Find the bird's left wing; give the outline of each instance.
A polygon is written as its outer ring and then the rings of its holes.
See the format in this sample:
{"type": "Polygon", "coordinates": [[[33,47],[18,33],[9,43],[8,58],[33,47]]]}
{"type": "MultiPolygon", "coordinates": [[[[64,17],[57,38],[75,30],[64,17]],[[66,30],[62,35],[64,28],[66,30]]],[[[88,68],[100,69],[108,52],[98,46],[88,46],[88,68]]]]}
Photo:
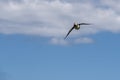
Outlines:
{"type": "Polygon", "coordinates": [[[65,37],[64,39],[68,38],[67,37],[74,28],[74,25],[69,31],[65,37]]]}

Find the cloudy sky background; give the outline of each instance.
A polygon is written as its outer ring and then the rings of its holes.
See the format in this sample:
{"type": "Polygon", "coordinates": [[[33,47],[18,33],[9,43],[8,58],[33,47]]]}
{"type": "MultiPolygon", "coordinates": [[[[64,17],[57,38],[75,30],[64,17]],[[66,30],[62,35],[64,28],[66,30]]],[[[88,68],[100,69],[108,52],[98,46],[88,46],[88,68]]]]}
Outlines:
{"type": "Polygon", "coordinates": [[[119,39],[120,31],[120,0],[0,0],[0,80],[120,80],[120,62],[119,64],[120,58],[120,52],[119,47],[120,49],[120,42],[119,44],[120,38],[119,39]],[[78,23],[83,22],[91,23],[92,25],[85,26],[81,26],[81,29],[77,31],[74,29],[65,41],[64,38],[69,30],[73,25],[74,22],[78,23]]]}
{"type": "MultiPolygon", "coordinates": [[[[85,41],[91,42],[92,39],[90,39],[89,38],[84,36],[91,35],[101,33],[104,31],[115,33],[119,33],[120,31],[120,13],[119,9],[120,7],[119,5],[120,1],[118,0],[97,0],[99,1],[91,0],[85,0],[87,1],[81,0],[36,0],[1,0],[0,3],[0,33],[3,34],[11,35],[13,34],[32,35],[36,35],[41,37],[48,38],[51,43],[62,44],[66,44],[70,42],[66,41],[63,40],[63,39],[67,33],[70,28],[72,27],[74,22],[80,23],[81,22],[87,22],[92,24],[94,25],[87,26],[83,26],[80,31],[74,31],[70,34],[70,38],[75,38],[69,43],[73,42],[71,43],[76,43],[76,39],[81,43],[81,41],[84,42],[84,38],[88,39],[89,40],[85,41]]],[[[93,39],[92,43],[94,41],[93,39]]]]}

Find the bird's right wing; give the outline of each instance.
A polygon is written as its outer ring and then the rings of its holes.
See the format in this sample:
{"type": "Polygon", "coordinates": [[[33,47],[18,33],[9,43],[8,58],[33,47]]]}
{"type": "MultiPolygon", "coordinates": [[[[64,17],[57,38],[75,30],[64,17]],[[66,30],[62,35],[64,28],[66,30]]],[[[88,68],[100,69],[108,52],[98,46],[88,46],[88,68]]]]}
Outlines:
{"type": "Polygon", "coordinates": [[[78,25],[92,25],[89,23],[81,23],[78,25]]]}
{"type": "Polygon", "coordinates": [[[67,37],[74,28],[74,25],[69,31],[64,39],[68,38],[67,37]]]}

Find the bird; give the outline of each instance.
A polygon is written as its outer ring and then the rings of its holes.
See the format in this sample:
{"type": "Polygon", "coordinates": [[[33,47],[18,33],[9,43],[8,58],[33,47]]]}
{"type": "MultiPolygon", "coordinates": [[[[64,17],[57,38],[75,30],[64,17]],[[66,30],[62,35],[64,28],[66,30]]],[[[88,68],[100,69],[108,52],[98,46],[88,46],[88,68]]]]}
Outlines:
{"type": "Polygon", "coordinates": [[[77,24],[79,23],[74,23],[73,27],[70,29],[64,39],[66,39],[70,33],[73,29],[78,30],[80,29],[81,25],[92,25],[89,23],[81,23],[77,24]]]}

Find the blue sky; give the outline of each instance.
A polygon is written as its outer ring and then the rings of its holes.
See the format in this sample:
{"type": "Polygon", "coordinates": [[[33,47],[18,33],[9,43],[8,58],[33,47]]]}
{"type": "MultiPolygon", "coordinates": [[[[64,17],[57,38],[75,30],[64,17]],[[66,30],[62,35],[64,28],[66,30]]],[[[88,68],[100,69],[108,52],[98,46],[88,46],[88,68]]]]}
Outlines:
{"type": "Polygon", "coordinates": [[[81,0],[50,0],[52,1],[46,0],[0,0],[0,9],[1,13],[0,14],[0,80],[120,80],[120,62],[119,64],[120,58],[120,51],[119,49],[120,45],[119,40],[120,42],[120,16],[119,5],[120,1],[116,0],[86,0],[87,1],[81,0]],[[72,27],[74,22],[88,22],[94,24],[89,26],[83,27],[78,31],[73,31],[65,41],[64,38],[69,29],[72,27]]]}
{"type": "Polygon", "coordinates": [[[68,79],[73,80],[73,79],[80,80],[78,79],[87,80],[102,80],[100,79],[107,80],[105,79],[114,80],[114,79],[118,80],[120,79],[119,74],[120,76],[120,68],[119,70],[120,65],[119,60],[120,62],[119,45],[120,45],[119,40],[120,40],[119,35],[108,33],[102,33],[104,34],[100,34],[97,36],[92,36],[96,41],[95,43],[91,44],[85,44],[66,46],[61,46],[51,45],[45,44],[40,42],[42,38],[28,36],[24,36],[18,35],[12,36],[0,35],[0,45],[1,43],[0,49],[1,55],[0,53],[1,72],[4,73],[4,74],[7,79],[5,80],[22,80],[20,79],[27,80],[41,80],[39,79],[46,80],[59,80],[63,79],[64,80],[68,79]]]}

